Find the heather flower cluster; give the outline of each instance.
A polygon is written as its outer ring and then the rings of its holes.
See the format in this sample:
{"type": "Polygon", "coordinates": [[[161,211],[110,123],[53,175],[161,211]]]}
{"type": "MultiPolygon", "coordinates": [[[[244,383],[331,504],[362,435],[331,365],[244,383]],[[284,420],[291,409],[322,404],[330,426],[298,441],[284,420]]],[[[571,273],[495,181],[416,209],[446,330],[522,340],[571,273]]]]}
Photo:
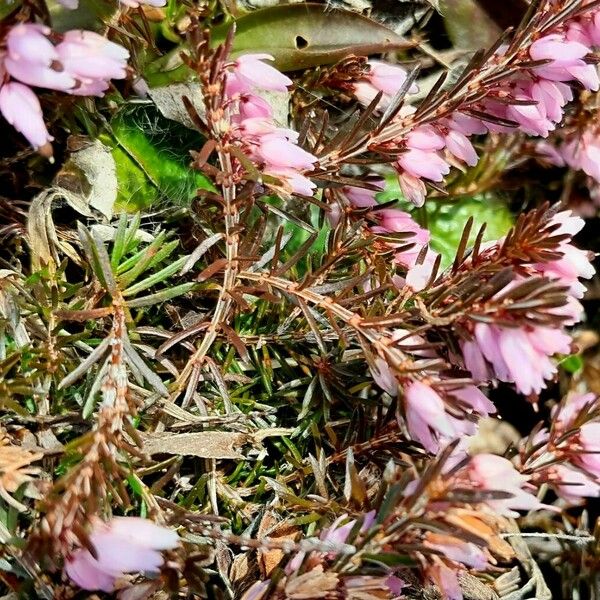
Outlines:
{"type": "Polygon", "coordinates": [[[285,93],[293,82],[274,67],[263,62],[274,58],[267,54],[247,54],[238,58],[227,73],[226,84],[226,95],[235,106],[235,113],[232,118],[236,136],[242,143],[246,152],[260,167],[263,174],[281,182],[280,190],[284,193],[292,193],[309,196],[313,194],[316,185],[302,173],[311,170],[317,161],[316,157],[298,146],[298,133],[275,122],[273,110],[267,99],[258,94],[257,90],[285,93]]]}
{"type": "MultiPolygon", "coordinates": [[[[579,302],[584,290],[579,278],[590,278],[595,273],[588,254],[572,245],[572,237],[584,226],[582,219],[565,210],[552,216],[545,226],[559,241],[552,259],[545,262],[528,263],[520,266],[520,274],[492,297],[500,303],[527,281],[527,277],[542,276],[567,291],[566,304],[552,305],[545,309],[547,316],[545,325],[523,319],[523,315],[512,317],[501,308],[502,319],[492,323],[467,317],[463,324],[464,338],[460,340],[462,359],[475,384],[486,385],[500,381],[513,384],[520,393],[535,397],[558,372],[556,355],[568,355],[571,349],[571,339],[564,326],[576,323],[582,318],[582,307],[579,302]]],[[[408,435],[434,454],[452,441],[475,435],[479,419],[496,413],[494,405],[476,386],[458,382],[422,367],[420,379],[397,376],[385,360],[378,358],[372,368],[374,378],[379,386],[395,398],[400,392],[408,435]]],[[[394,346],[418,360],[434,362],[440,358],[435,350],[427,348],[427,338],[403,329],[395,329],[392,336],[394,346]]],[[[431,275],[431,262],[416,265],[406,261],[408,272],[405,281],[396,283],[417,292],[425,286],[431,275]],[[416,273],[422,267],[424,274],[419,286],[410,287],[416,273]]],[[[502,249],[505,240],[487,243],[478,260],[492,260],[502,249]]],[[[405,214],[399,222],[401,230],[420,236],[419,227],[405,214]]],[[[438,281],[433,285],[444,285],[438,281]]]]}
{"type": "Polygon", "coordinates": [[[600,184],[600,135],[594,119],[582,129],[578,128],[573,130],[569,129],[557,132],[555,139],[538,143],[535,148],[537,156],[544,162],[559,167],[567,166],[575,171],[582,171],[596,182],[600,184]]]}
{"type": "MultiPolygon", "coordinates": [[[[329,526],[323,529],[312,545],[320,549],[311,551],[301,551],[292,556],[284,570],[284,576],[276,584],[276,589],[288,597],[292,594],[298,597],[310,597],[311,593],[343,592],[352,598],[360,598],[367,594],[378,594],[374,597],[399,598],[406,583],[399,577],[391,573],[389,575],[360,577],[327,571],[327,566],[337,558],[351,553],[356,550],[354,545],[367,535],[374,525],[376,516],[375,510],[361,516],[360,520],[351,518],[346,514],[340,516],[329,526]],[[350,539],[351,532],[358,530],[356,534],[350,539]]],[[[264,580],[255,582],[244,595],[241,600],[260,600],[265,597],[265,591],[275,583],[270,580],[264,580]]]]}
{"type": "Polygon", "coordinates": [[[32,88],[43,88],[80,96],[103,96],[109,85],[110,79],[125,79],[129,54],[126,49],[92,31],[72,30],[61,36],[57,36],[46,26],[35,23],[21,23],[12,27],[6,37],[6,51],[0,58],[0,111],[6,120],[25,136],[32,146],[48,155],[52,154],[50,143],[53,139],[46,128],[40,103],[36,94],[32,88]],[[52,42],[57,37],[61,37],[58,44],[52,42]]]}
{"type": "MultiPolygon", "coordinates": [[[[373,376],[378,385],[390,395],[397,396],[401,390],[403,401],[403,412],[410,437],[418,442],[429,452],[436,453],[454,440],[473,436],[477,430],[478,419],[494,414],[496,410],[492,402],[474,385],[457,383],[449,379],[440,378],[435,372],[425,373],[424,379],[398,379],[384,360],[378,359],[373,370],[373,376]]],[[[427,346],[426,341],[423,337],[397,328],[392,335],[397,347],[422,359],[437,359],[436,353],[430,350],[417,350],[427,346]]]]}
{"type": "MultiPolygon", "coordinates": [[[[412,128],[406,137],[398,140],[398,146],[401,152],[394,166],[398,173],[401,188],[406,198],[418,206],[422,205],[427,194],[425,182],[442,183],[453,165],[460,168],[476,166],[479,157],[469,137],[490,132],[509,133],[517,129],[531,136],[547,137],[563,119],[565,105],[573,99],[572,85],[578,85],[590,91],[598,91],[600,84],[596,67],[586,61],[600,41],[600,21],[597,10],[590,10],[551,33],[535,40],[528,49],[528,59],[535,64],[526,69],[520,69],[518,75],[503,81],[480,100],[470,105],[462,107],[446,117],[412,128]],[[485,119],[475,115],[488,115],[485,119]]],[[[365,105],[370,103],[379,92],[383,94],[378,108],[384,109],[396,93],[403,89],[408,74],[402,67],[373,61],[364,81],[358,82],[353,89],[357,99],[365,105]]],[[[561,154],[566,164],[594,172],[594,145],[575,140],[563,148],[561,154]]],[[[415,109],[407,105],[400,112],[399,118],[409,118],[415,109]]],[[[496,57],[500,61],[507,48],[503,46],[497,50],[496,57]]],[[[414,84],[407,91],[409,96],[419,90],[414,84]]]]}
{"type": "Polygon", "coordinates": [[[452,12],[427,20],[436,3],[415,3],[415,28],[404,37],[389,29],[376,2],[371,17],[307,2],[254,9],[246,2],[189,3],[163,0],[59,1],[61,8],[41,0],[14,4],[1,19],[0,112],[43,157],[6,147],[0,153],[0,416],[0,514],[7,514],[0,595],[83,596],[95,593],[126,600],[166,596],[252,600],[392,600],[550,597],[543,577],[553,568],[574,598],[594,596],[600,559],[600,526],[591,524],[585,498],[600,497],[600,402],[597,395],[600,357],[595,256],[581,247],[598,250],[593,229],[575,212],[591,181],[530,162],[532,147],[547,161],[583,171],[600,183],[600,134],[592,119],[600,94],[596,49],[600,47],[600,0],[529,1],[529,12],[479,2],[492,20],[513,23],[496,44],[468,56],[453,35],[425,44],[452,12]],[[67,30],[84,19],[97,31],[67,30]],[[112,81],[129,79],[103,101],[112,81]],[[293,31],[293,49],[277,45],[293,31]],[[408,72],[407,64],[418,64],[426,73],[408,72]]]}
{"type": "Polygon", "coordinates": [[[394,513],[385,516],[373,510],[353,518],[345,514],[321,530],[318,539],[305,539],[305,546],[319,549],[303,550],[291,556],[284,569],[284,576],[276,581],[266,580],[255,582],[243,596],[243,600],[260,600],[268,589],[285,594],[346,590],[350,598],[361,597],[360,592],[376,593],[377,598],[396,599],[414,588],[415,572],[411,573],[409,582],[401,565],[391,566],[386,576],[349,576],[327,567],[340,559],[358,552],[371,552],[373,547],[391,556],[395,549],[410,547],[410,543],[418,543],[419,567],[423,581],[433,584],[449,600],[461,600],[463,595],[459,580],[460,576],[468,571],[490,571],[501,561],[514,555],[510,545],[496,537],[497,529],[507,526],[504,517],[519,517],[519,512],[549,508],[536,497],[539,488],[533,483],[534,477],[521,473],[512,462],[503,457],[491,454],[481,454],[458,461],[449,459],[439,476],[431,482],[419,508],[414,507],[414,494],[424,482],[422,477],[415,478],[404,488],[401,501],[394,513]],[[430,528],[416,525],[395,536],[387,537],[381,533],[387,518],[392,524],[414,512],[431,514],[430,528]],[[474,499],[468,503],[457,501],[453,495],[455,490],[474,499]],[[461,531],[470,532],[478,542],[468,541],[461,537],[461,531]]]}
{"type": "Polygon", "coordinates": [[[600,416],[598,410],[600,405],[596,396],[592,393],[582,394],[572,392],[553,410],[551,427],[541,429],[523,442],[521,450],[522,469],[528,471],[538,484],[547,483],[554,489],[558,496],[570,504],[578,504],[586,497],[600,497],[600,416]]]}
{"type": "MultiPolygon", "coordinates": [[[[573,325],[581,320],[583,311],[578,299],[582,297],[585,289],[579,278],[589,279],[596,273],[588,254],[572,245],[572,237],[583,228],[584,222],[581,218],[574,216],[568,211],[556,213],[550,222],[553,235],[560,236],[562,240],[557,246],[557,259],[527,265],[526,274],[530,277],[541,275],[566,287],[568,293],[566,305],[548,308],[549,317],[560,316],[559,322],[549,320],[548,325],[490,324],[483,322],[473,322],[471,339],[464,340],[461,344],[465,365],[476,381],[487,382],[493,379],[515,384],[518,391],[526,395],[539,394],[546,384],[557,372],[556,362],[551,358],[557,354],[570,354],[571,338],[563,329],[564,325],[573,325]]],[[[487,248],[487,252],[492,254],[501,248],[503,239],[487,248]]],[[[525,272],[517,281],[526,281],[525,272]]],[[[498,296],[504,295],[507,290],[502,290],[498,296]]]]}
{"type": "MultiPolygon", "coordinates": [[[[394,250],[393,262],[408,269],[414,267],[421,256],[420,264],[432,266],[436,255],[426,249],[431,239],[429,231],[419,225],[409,213],[395,208],[379,208],[379,204],[376,198],[377,190],[346,186],[341,189],[343,197],[341,202],[343,210],[357,213],[357,217],[366,218],[369,222],[369,231],[376,235],[397,234],[406,234],[406,238],[396,244],[389,242],[385,244],[394,250]],[[421,257],[425,249],[425,256],[421,257]]],[[[339,222],[341,210],[340,204],[335,204],[329,214],[330,222],[335,225],[339,222]]],[[[383,180],[375,179],[368,182],[375,188],[383,189],[384,185],[383,180]]]]}
{"type": "MultiPolygon", "coordinates": [[[[440,553],[429,556],[423,574],[431,580],[448,600],[463,600],[459,577],[468,570],[484,571],[493,569],[497,562],[513,554],[509,545],[493,536],[494,529],[505,526],[504,517],[518,517],[520,511],[540,510],[548,507],[540,502],[536,496],[538,489],[532,482],[532,478],[518,471],[512,462],[503,457],[485,453],[463,460],[457,468],[449,466],[443,476],[436,483],[438,487],[429,501],[435,510],[443,510],[446,515],[442,520],[471,532],[487,543],[483,547],[463,539],[459,536],[425,532],[423,545],[440,553]],[[481,499],[468,508],[452,500],[453,490],[459,490],[468,495],[472,494],[474,499],[481,493],[481,499]]],[[[408,491],[413,491],[418,482],[414,482],[408,491]]]]}

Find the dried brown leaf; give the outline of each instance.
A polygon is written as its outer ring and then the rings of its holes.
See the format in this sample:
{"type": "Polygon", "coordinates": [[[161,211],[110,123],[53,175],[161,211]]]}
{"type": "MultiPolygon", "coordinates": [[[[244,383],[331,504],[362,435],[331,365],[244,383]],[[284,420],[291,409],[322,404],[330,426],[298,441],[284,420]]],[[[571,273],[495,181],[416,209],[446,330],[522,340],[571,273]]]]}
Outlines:
{"type": "Polygon", "coordinates": [[[144,443],[144,451],[150,455],[166,454],[188,456],[196,456],[201,458],[222,459],[243,459],[244,455],[241,452],[242,447],[252,439],[246,434],[231,432],[209,431],[203,432],[185,433],[181,434],[163,433],[143,434],[142,438],[144,443]]]}

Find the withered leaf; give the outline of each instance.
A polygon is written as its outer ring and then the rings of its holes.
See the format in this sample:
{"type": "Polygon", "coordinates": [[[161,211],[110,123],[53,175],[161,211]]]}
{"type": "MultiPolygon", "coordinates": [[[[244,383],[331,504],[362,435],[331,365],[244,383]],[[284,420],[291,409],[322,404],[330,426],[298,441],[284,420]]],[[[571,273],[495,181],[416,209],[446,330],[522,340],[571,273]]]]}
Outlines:
{"type": "Polygon", "coordinates": [[[240,449],[252,439],[246,434],[231,432],[207,431],[209,432],[199,432],[178,434],[174,435],[170,433],[150,434],[143,434],[144,451],[150,455],[164,454],[188,456],[196,456],[201,458],[222,459],[244,459],[240,449]]]}
{"type": "MultiPolygon", "coordinates": [[[[282,541],[283,540],[297,541],[300,535],[299,527],[288,521],[281,521],[274,512],[269,511],[265,513],[260,523],[257,536],[260,539],[265,536],[272,540],[282,541]]],[[[258,561],[263,577],[268,578],[274,570],[281,562],[286,554],[281,549],[264,547],[258,549],[258,561]]]]}

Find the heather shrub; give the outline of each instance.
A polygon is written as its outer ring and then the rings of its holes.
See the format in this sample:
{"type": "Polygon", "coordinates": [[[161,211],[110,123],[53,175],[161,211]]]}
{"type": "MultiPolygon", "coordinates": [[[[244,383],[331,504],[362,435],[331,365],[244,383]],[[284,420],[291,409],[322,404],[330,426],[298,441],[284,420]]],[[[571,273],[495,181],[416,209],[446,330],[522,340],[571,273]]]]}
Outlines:
{"type": "Polygon", "coordinates": [[[0,124],[4,141],[0,154],[0,569],[3,598],[204,598],[250,600],[599,598],[600,399],[597,283],[594,265],[600,176],[599,89],[600,3],[586,0],[401,2],[396,6],[295,3],[259,7],[234,1],[128,0],[13,0],[0,6],[0,124]]]}

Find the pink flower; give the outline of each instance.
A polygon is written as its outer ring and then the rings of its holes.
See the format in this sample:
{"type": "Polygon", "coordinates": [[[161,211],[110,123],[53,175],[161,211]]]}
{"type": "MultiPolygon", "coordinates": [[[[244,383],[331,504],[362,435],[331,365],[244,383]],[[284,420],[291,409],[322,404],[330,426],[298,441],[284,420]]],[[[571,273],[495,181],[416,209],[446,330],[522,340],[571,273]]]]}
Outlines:
{"type": "Polygon", "coordinates": [[[161,527],[145,519],[134,517],[115,517],[107,523],[97,521],[89,538],[96,552],[96,558],[85,548],[76,549],[67,559],[64,572],[80,587],[87,590],[101,590],[107,592],[113,591],[116,579],[126,573],[149,572],[158,571],[164,562],[160,551],[175,548],[179,542],[179,538],[174,531],[161,527]]]}
{"type": "Polygon", "coordinates": [[[468,408],[480,415],[485,416],[496,413],[496,408],[492,402],[476,387],[472,385],[467,385],[450,391],[449,394],[457,398],[468,408]]]}
{"type": "Polygon", "coordinates": [[[501,355],[518,390],[524,394],[539,393],[545,386],[545,379],[551,378],[556,371],[556,366],[547,358],[554,353],[550,351],[545,355],[539,352],[532,342],[532,336],[523,328],[498,328],[498,336],[496,342],[501,355]]]}
{"type": "MultiPolygon", "coordinates": [[[[373,212],[373,216],[379,220],[380,225],[372,227],[372,231],[376,233],[408,233],[413,234],[397,245],[400,247],[407,244],[413,244],[413,246],[405,250],[399,250],[394,257],[394,262],[398,263],[410,268],[414,267],[417,259],[422,250],[430,241],[430,235],[429,231],[419,226],[409,213],[395,209],[385,209],[373,212]]],[[[429,271],[431,275],[431,269],[436,258],[431,253],[424,262],[429,271]]],[[[422,274],[426,273],[423,269],[422,274]]],[[[416,276],[417,271],[413,274],[416,276]]]]}
{"type": "MultiPolygon", "coordinates": [[[[367,75],[367,79],[375,88],[388,96],[393,97],[403,86],[407,78],[407,74],[406,70],[399,66],[373,60],[368,63],[370,70],[367,75]]],[[[418,92],[418,87],[414,82],[407,92],[413,94],[418,92]]]]}
{"type": "Polygon", "coordinates": [[[292,168],[276,167],[270,167],[265,172],[266,175],[271,175],[280,179],[287,185],[292,193],[307,196],[312,196],[316,187],[316,185],[311,180],[292,168]]]}
{"type": "MultiPolygon", "coordinates": [[[[426,344],[426,340],[422,337],[404,329],[395,329],[392,334],[392,339],[397,347],[405,352],[409,352],[417,356],[427,358],[432,358],[436,356],[435,352],[428,348],[423,348],[426,344]]],[[[374,366],[371,367],[372,375],[377,385],[393,396],[397,394],[398,390],[398,382],[394,375],[392,370],[386,361],[380,357],[376,357],[374,366]]]]}
{"type": "Polygon", "coordinates": [[[585,473],[577,469],[561,464],[551,466],[549,470],[550,479],[558,494],[567,501],[574,503],[578,503],[583,497],[596,497],[600,496],[600,484],[585,473]]]}
{"type": "Polygon", "coordinates": [[[419,207],[423,206],[426,195],[426,187],[423,181],[417,177],[405,172],[400,173],[398,178],[401,190],[406,199],[416,206],[419,207]]]}
{"type": "Polygon", "coordinates": [[[6,57],[4,62],[7,72],[15,79],[31,86],[42,87],[59,91],[68,91],[76,85],[75,79],[68,73],[64,71],[57,71],[44,65],[36,63],[28,63],[21,61],[15,61],[9,57],[6,57]]]}
{"type": "Polygon", "coordinates": [[[555,82],[566,82],[574,80],[578,81],[587,89],[591,91],[597,91],[600,84],[595,66],[586,64],[582,59],[578,63],[568,67],[558,66],[547,66],[537,67],[535,70],[536,75],[555,82]]]}
{"type": "Polygon", "coordinates": [[[578,42],[567,40],[559,34],[552,34],[543,37],[534,42],[531,46],[529,52],[531,57],[534,61],[543,60],[551,60],[551,66],[561,66],[565,67],[579,64],[578,61],[590,53],[590,48],[578,42]]]}
{"type": "Polygon", "coordinates": [[[441,182],[450,171],[450,167],[446,161],[435,152],[430,152],[417,149],[411,149],[399,155],[398,164],[401,169],[414,177],[428,179],[435,182],[441,182]]]}
{"type": "Polygon", "coordinates": [[[561,426],[562,430],[570,428],[579,413],[585,409],[588,410],[594,408],[597,403],[597,397],[594,393],[581,394],[572,393],[568,395],[563,403],[555,408],[552,414],[556,424],[561,426]]]}
{"type": "Polygon", "coordinates": [[[589,12],[586,16],[584,13],[584,25],[587,36],[589,36],[590,44],[594,46],[600,46],[600,11],[594,11],[591,15],[589,12]]]}
{"type": "Polygon", "coordinates": [[[64,71],[59,64],[54,68],[59,56],[56,49],[47,37],[51,32],[49,28],[37,24],[27,23],[14,26],[9,32],[6,38],[8,52],[4,59],[4,66],[9,74],[16,79],[29,85],[64,91],[68,90],[74,86],[76,82],[72,75],[64,71]]]}
{"type": "MultiPolygon", "coordinates": [[[[358,81],[353,84],[353,93],[357,100],[364,106],[369,106],[380,91],[367,81],[358,81]]],[[[390,97],[384,94],[378,103],[376,108],[378,111],[382,111],[389,106],[391,99],[390,97]]]]}
{"type": "MultiPolygon", "coordinates": [[[[570,239],[562,240],[557,250],[563,254],[561,258],[544,263],[537,263],[534,268],[541,274],[557,280],[570,287],[570,292],[574,298],[582,298],[586,289],[578,278],[590,279],[595,273],[595,269],[591,263],[588,253],[573,246],[570,239]]],[[[573,217],[570,211],[563,211],[553,216],[552,223],[559,226],[553,235],[567,235],[572,236],[581,230],[584,224],[583,220],[578,217],[573,217]]]]}
{"type": "MultiPolygon", "coordinates": [[[[369,189],[352,186],[345,186],[341,189],[352,205],[357,208],[365,208],[377,206],[379,204],[375,198],[378,191],[369,189]]],[[[373,185],[374,185],[380,189],[384,189],[384,181],[380,179],[368,180],[373,185]]],[[[381,216],[381,210],[376,213],[381,216]]]]}
{"type": "Polygon", "coordinates": [[[578,278],[590,279],[595,273],[595,269],[591,263],[587,252],[579,249],[569,244],[564,244],[559,247],[559,251],[564,255],[559,259],[538,265],[539,271],[545,275],[561,281],[571,286],[571,293],[577,298],[582,298],[586,289],[584,285],[578,282],[578,278]]]}
{"type": "Polygon", "coordinates": [[[545,381],[553,377],[557,370],[556,365],[549,358],[557,353],[570,353],[570,337],[562,331],[545,327],[503,327],[481,323],[475,325],[475,341],[479,350],[472,345],[463,343],[463,348],[467,348],[466,366],[479,381],[486,372],[482,360],[483,356],[489,364],[496,378],[509,383],[515,383],[517,390],[524,394],[539,393],[545,386],[545,381]]]}
{"type": "Polygon", "coordinates": [[[65,70],[84,84],[89,84],[99,81],[103,82],[110,79],[120,79],[126,77],[126,69],[129,52],[121,46],[110,41],[94,32],[81,30],[73,30],[66,33],[63,40],[56,48],[58,54],[65,70]]]}
{"type": "Polygon", "coordinates": [[[470,140],[462,132],[455,130],[450,130],[445,137],[445,145],[448,152],[469,166],[475,166],[478,162],[478,156],[470,140]]]}
{"type": "Polygon", "coordinates": [[[286,91],[288,87],[293,83],[291,79],[281,73],[275,68],[261,61],[266,60],[274,60],[274,57],[268,54],[247,54],[238,57],[234,64],[235,73],[249,84],[257,88],[276,91],[286,91]]]}
{"type": "Polygon", "coordinates": [[[54,61],[58,59],[56,51],[53,45],[47,37],[51,32],[50,28],[43,25],[32,23],[22,23],[16,25],[11,28],[6,37],[6,43],[9,57],[13,60],[41,64],[48,66],[54,61]]]}
{"type": "Polygon", "coordinates": [[[475,340],[466,340],[461,342],[461,348],[465,365],[465,366],[470,372],[473,379],[477,382],[484,382],[490,379],[490,372],[485,358],[477,341],[475,340]]]}
{"type": "Polygon", "coordinates": [[[237,72],[231,70],[226,72],[225,77],[225,93],[228,98],[233,98],[238,95],[250,93],[252,90],[252,85],[246,80],[240,76],[237,72]]]}
{"type": "Polygon", "coordinates": [[[254,118],[258,118],[271,119],[273,116],[273,110],[270,104],[264,99],[254,94],[245,94],[240,98],[239,105],[239,116],[242,121],[254,118]]]}
{"type": "MultiPolygon", "coordinates": [[[[18,81],[5,83],[0,92],[0,110],[6,119],[29,140],[34,147],[49,152],[47,144],[51,139],[44,124],[39,102],[27,85],[62,91],[76,95],[102,95],[109,85],[108,79],[125,77],[128,52],[120,46],[109,41],[95,33],[87,31],[70,31],[64,34],[62,42],[55,47],[49,38],[51,31],[48,27],[35,23],[13,25],[6,37],[7,54],[3,57],[2,71],[18,81]]],[[[68,7],[76,7],[76,1],[66,0],[68,7]]]]}
{"type": "Polygon", "coordinates": [[[415,264],[408,269],[405,280],[406,286],[410,288],[415,292],[419,292],[426,288],[427,285],[431,278],[432,272],[432,264],[422,263],[424,264],[415,264]]]}
{"type": "Polygon", "coordinates": [[[405,411],[408,429],[412,437],[419,442],[430,452],[436,452],[439,448],[439,436],[450,440],[456,437],[456,431],[446,411],[444,402],[438,393],[428,385],[419,381],[414,381],[408,385],[404,391],[405,411]]]}
{"type": "Polygon", "coordinates": [[[245,137],[255,137],[258,141],[263,136],[273,134],[296,143],[298,139],[298,133],[290,129],[278,127],[271,119],[264,117],[250,117],[242,120],[240,124],[239,128],[245,137]]]}
{"type": "Polygon", "coordinates": [[[517,471],[512,463],[506,458],[491,454],[479,454],[472,458],[469,465],[469,473],[472,480],[477,483],[485,490],[500,489],[493,486],[501,485],[510,488],[521,488],[523,484],[527,482],[528,478],[517,471]]]}
{"type": "MultiPolygon", "coordinates": [[[[580,424],[578,432],[574,435],[569,437],[560,446],[562,451],[566,452],[570,461],[575,465],[580,467],[591,476],[600,479],[600,422],[596,420],[587,420],[582,424],[580,424]]],[[[556,434],[561,435],[570,430],[574,430],[576,421],[579,417],[597,410],[598,406],[598,399],[594,393],[582,394],[570,393],[563,403],[552,412],[556,434]]]]}
{"type": "Polygon", "coordinates": [[[574,453],[573,462],[580,466],[600,481],[600,422],[588,422],[581,426],[578,437],[578,441],[581,447],[581,451],[574,453]]]}
{"type": "MultiPolygon", "coordinates": [[[[403,86],[407,78],[407,74],[406,70],[399,66],[386,63],[379,61],[369,61],[370,70],[366,75],[364,80],[353,83],[353,92],[358,101],[367,107],[381,91],[382,95],[376,108],[380,111],[384,110],[390,103],[393,97],[403,86]]],[[[413,83],[410,87],[407,93],[412,94],[418,92],[418,86],[413,83]]]]}
{"type": "Polygon", "coordinates": [[[519,123],[520,127],[525,133],[547,137],[549,132],[555,128],[555,124],[547,116],[547,112],[544,104],[536,101],[530,94],[529,90],[524,89],[519,93],[515,93],[515,99],[524,102],[531,102],[531,104],[514,104],[507,107],[507,117],[515,122],[519,123]]]}
{"type": "Polygon", "coordinates": [[[500,514],[508,516],[518,516],[517,510],[535,510],[545,506],[530,492],[525,489],[528,485],[529,478],[517,471],[512,463],[505,458],[490,454],[480,454],[472,458],[467,468],[468,477],[475,484],[483,490],[504,492],[510,494],[509,498],[488,500],[484,502],[500,514]]]}
{"type": "Polygon", "coordinates": [[[564,160],[571,168],[581,170],[600,183],[600,137],[596,135],[593,130],[588,130],[579,138],[571,139],[559,149],[564,160]]]}
{"type": "Polygon", "coordinates": [[[581,217],[573,215],[572,211],[569,210],[556,213],[552,219],[552,223],[560,226],[556,229],[555,234],[566,234],[573,236],[580,232],[585,227],[585,222],[581,217]]]}
{"type": "Polygon", "coordinates": [[[481,135],[487,133],[488,129],[485,123],[481,120],[459,112],[456,112],[448,119],[441,122],[454,130],[458,131],[466,136],[477,135],[481,135]]]}
{"type": "Polygon", "coordinates": [[[257,152],[267,165],[267,167],[301,169],[312,169],[313,165],[317,160],[317,158],[291,142],[277,135],[269,134],[262,137],[257,152]]]}
{"type": "Polygon", "coordinates": [[[439,551],[447,558],[454,561],[475,569],[482,570],[489,566],[487,557],[484,551],[474,544],[449,535],[428,532],[423,545],[439,551]]]}
{"type": "Polygon", "coordinates": [[[407,135],[406,146],[412,149],[417,149],[429,152],[443,149],[445,146],[445,142],[444,138],[435,128],[430,125],[424,125],[414,129],[414,130],[407,135]]]}
{"type": "Polygon", "coordinates": [[[34,148],[39,149],[48,145],[53,139],[49,134],[44,122],[42,111],[38,98],[30,88],[18,82],[8,82],[0,88],[0,111],[6,120],[22,134],[34,148]]]}
{"type": "Polygon", "coordinates": [[[429,231],[419,226],[409,213],[393,208],[387,208],[378,211],[375,213],[379,218],[381,228],[389,232],[411,232],[415,234],[410,240],[423,245],[427,244],[430,240],[430,235],[429,231]]]}
{"type": "Polygon", "coordinates": [[[385,360],[379,357],[375,357],[375,366],[371,368],[371,373],[376,384],[385,391],[392,396],[396,395],[398,391],[398,382],[388,364],[385,360]]]}
{"type": "Polygon", "coordinates": [[[273,110],[269,102],[255,93],[254,88],[283,91],[293,82],[275,68],[262,62],[265,59],[274,59],[268,54],[248,54],[238,58],[226,75],[225,93],[230,100],[232,109],[231,122],[235,125],[233,132],[242,149],[254,162],[261,163],[265,175],[276,178],[279,182],[267,182],[270,186],[282,194],[288,195],[292,193],[312,197],[316,186],[303,172],[313,170],[317,158],[297,145],[298,135],[295,131],[278,126],[273,119],[273,110]]]}
{"type": "Polygon", "coordinates": [[[532,99],[537,101],[542,113],[547,116],[550,120],[556,123],[560,122],[563,117],[563,106],[574,98],[570,87],[562,83],[549,81],[541,79],[531,84],[529,88],[529,93],[532,99]]]}

